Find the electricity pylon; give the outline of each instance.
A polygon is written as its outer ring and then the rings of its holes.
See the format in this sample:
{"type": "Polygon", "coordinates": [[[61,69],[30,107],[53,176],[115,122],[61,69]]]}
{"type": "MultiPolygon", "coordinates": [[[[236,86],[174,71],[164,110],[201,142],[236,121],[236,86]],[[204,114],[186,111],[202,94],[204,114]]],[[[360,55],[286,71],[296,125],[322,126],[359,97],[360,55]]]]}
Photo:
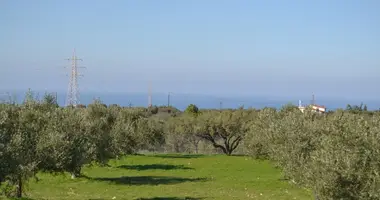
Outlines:
{"type": "Polygon", "coordinates": [[[78,72],[78,68],[85,68],[83,67],[78,67],[77,65],[77,61],[79,60],[83,61],[81,60],[83,59],[77,58],[75,49],[74,49],[72,57],[68,59],[65,59],[71,61],[71,70],[68,89],[66,100],[66,106],[72,106],[76,107],[80,102],[79,101],[79,91],[78,78],[83,75],[80,75],[78,72]]]}
{"type": "Polygon", "coordinates": [[[149,86],[148,91],[149,89],[148,94],[148,107],[152,107],[152,84],[150,80],[149,82],[149,86]]]}

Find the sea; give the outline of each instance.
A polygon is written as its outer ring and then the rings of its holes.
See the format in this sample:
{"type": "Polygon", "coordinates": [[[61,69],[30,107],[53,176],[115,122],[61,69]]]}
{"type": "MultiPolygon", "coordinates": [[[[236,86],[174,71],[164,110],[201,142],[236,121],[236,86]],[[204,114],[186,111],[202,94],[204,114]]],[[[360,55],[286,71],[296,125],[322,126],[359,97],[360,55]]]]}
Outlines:
{"type": "MultiPolygon", "coordinates": [[[[299,105],[299,98],[287,97],[252,96],[228,96],[200,94],[162,93],[152,93],[152,105],[161,106],[166,106],[168,105],[176,107],[177,109],[184,110],[189,104],[193,104],[202,109],[214,109],[239,108],[239,107],[260,109],[266,107],[279,108],[288,104],[299,105]]],[[[80,104],[88,105],[96,99],[102,101],[105,105],[116,104],[121,106],[148,107],[148,93],[130,93],[90,92],[82,92],[79,97],[80,104]]],[[[328,110],[335,110],[341,108],[346,108],[347,104],[354,105],[366,104],[369,110],[379,110],[380,106],[380,100],[370,100],[364,101],[334,98],[319,98],[315,101],[316,104],[326,106],[328,110]]],[[[6,101],[10,98],[18,103],[22,103],[25,98],[26,91],[11,91],[10,92],[0,91],[0,101],[6,101]]],[[[64,106],[66,101],[66,92],[55,92],[33,91],[33,96],[38,99],[42,98],[45,93],[49,93],[56,94],[59,105],[64,106]]],[[[304,105],[310,104],[311,101],[307,99],[301,102],[304,105]]]]}

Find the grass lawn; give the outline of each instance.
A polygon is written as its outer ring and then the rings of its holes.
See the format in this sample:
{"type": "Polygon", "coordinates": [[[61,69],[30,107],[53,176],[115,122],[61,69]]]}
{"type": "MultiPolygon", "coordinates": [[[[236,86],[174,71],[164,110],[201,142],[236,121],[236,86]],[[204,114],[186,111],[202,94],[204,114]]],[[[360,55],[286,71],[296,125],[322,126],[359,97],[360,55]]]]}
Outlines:
{"type": "Polygon", "coordinates": [[[38,174],[40,181],[30,181],[26,193],[29,199],[59,199],[102,200],[110,199],[170,200],[178,200],[187,199],[192,200],[201,199],[207,200],[211,199],[230,200],[260,199],[283,200],[293,199],[306,200],[312,199],[311,193],[281,180],[282,176],[280,171],[276,169],[267,161],[259,161],[240,156],[229,156],[218,155],[212,156],[190,155],[147,155],[143,156],[129,156],[121,160],[114,160],[110,162],[111,167],[98,167],[84,168],[83,173],[86,177],[72,180],[69,175],[62,175],[38,174]]]}

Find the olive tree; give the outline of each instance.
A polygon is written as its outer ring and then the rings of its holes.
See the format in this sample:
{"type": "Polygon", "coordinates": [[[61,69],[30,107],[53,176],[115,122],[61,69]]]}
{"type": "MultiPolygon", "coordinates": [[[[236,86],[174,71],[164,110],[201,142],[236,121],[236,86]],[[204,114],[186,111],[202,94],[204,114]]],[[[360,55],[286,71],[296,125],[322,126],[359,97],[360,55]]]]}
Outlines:
{"type": "Polygon", "coordinates": [[[121,155],[125,155],[130,154],[137,151],[140,143],[137,135],[136,134],[138,127],[138,121],[143,117],[144,113],[140,111],[131,109],[122,109],[117,115],[116,119],[112,128],[110,132],[112,140],[112,150],[114,154],[118,156],[121,155]]]}
{"type": "Polygon", "coordinates": [[[164,128],[164,123],[163,121],[158,119],[159,118],[149,118],[141,117],[143,118],[139,118],[136,122],[135,136],[138,146],[137,144],[137,149],[142,150],[140,149],[153,150],[165,143],[164,128]]]}
{"type": "Polygon", "coordinates": [[[178,125],[179,127],[181,121],[180,118],[182,117],[171,117],[166,121],[165,128],[165,139],[166,147],[168,151],[178,153],[185,152],[188,148],[187,149],[187,144],[185,140],[185,135],[181,132],[178,131],[178,125]]]}
{"type": "Polygon", "coordinates": [[[90,142],[95,146],[94,152],[91,152],[94,161],[103,165],[107,164],[108,160],[115,157],[112,150],[112,138],[111,131],[116,120],[117,108],[108,108],[100,101],[96,101],[88,106],[84,113],[85,115],[85,121],[87,134],[90,138],[90,142]]]}
{"type": "Polygon", "coordinates": [[[376,113],[354,113],[340,110],[326,114],[313,113],[309,109],[302,113],[288,105],[279,111],[265,109],[259,112],[255,119],[250,124],[250,130],[246,137],[245,145],[251,155],[257,155],[264,154],[266,158],[273,160],[284,170],[286,178],[313,190],[317,199],[379,199],[380,183],[380,154],[379,150],[380,130],[380,116],[376,113]]]}
{"type": "Polygon", "coordinates": [[[40,147],[44,152],[43,156],[45,164],[45,171],[64,172],[70,172],[73,178],[80,176],[82,167],[92,161],[93,152],[96,152],[96,145],[92,142],[90,132],[87,131],[85,115],[81,109],[71,108],[57,108],[49,117],[50,119],[46,129],[42,134],[44,143],[40,147]]]}
{"type": "Polygon", "coordinates": [[[12,196],[21,197],[23,193],[24,184],[29,178],[34,177],[38,170],[41,162],[39,153],[37,147],[41,142],[39,133],[44,130],[47,120],[39,109],[37,102],[30,99],[24,103],[26,104],[20,106],[12,105],[2,105],[0,121],[0,146],[1,162],[0,166],[1,170],[0,175],[0,181],[6,182],[6,189],[12,189],[5,191],[7,196],[12,196]],[[12,186],[15,186],[14,191],[12,186]]]}
{"type": "Polygon", "coordinates": [[[314,189],[319,199],[346,199],[371,200],[380,199],[380,150],[380,119],[378,115],[367,119],[360,115],[350,113],[338,112],[330,116],[328,120],[324,121],[325,126],[320,127],[327,132],[321,138],[321,143],[317,149],[311,153],[312,159],[304,174],[308,181],[308,186],[314,189]]]}
{"type": "MultiPolygon", "coordinates": [[[[18,124],[19,108],[15,106],[7,104],[0,104],[0,184],[7,181],[8,177],[13,173],[11,163],[13,162],[11,149],[9,146],[13,136],[16,130],[14,124],[18,124]]],[[[6,191],[1,191],[4,192],[6,191]]]]}
{"type": "Polygon", "coordinates": [[[223,151],[227,155],[231,155],[235,149],[239,146],[248,130],[249,112],[242,110],[226,110],[222,111],[214,111],[204,112],[197,117],[197,122],[195,126],[196,135],[201,138],[211,143],[214,147],[223,151]]]}
{"type": "Polygon", "coordinates": [[[173,117],[168,120],[166,124],[166,140],[167,144],[170,148],[176,152],[180,152],[189,151],[189,148],[194,148],[195,153],[198,153],[198,148],[199,144],[202,139],[196,135],[196,119],[193,112],[176,117],[173,117]]]}
{"type": "Polygon", "coordinates": [[[274,128],[279,119],[276,109],[268,108],[264,108],[264,109],[256,113],[257,114],[251,117],[255,118],[249,122],[249,128],[248,132],[244,141],[244,145],[246,153],[255,158],[266,159],[270,159],[270,144],[272,144],[271,139],[273,138],[273,134],[276,134],[274,128]]]}

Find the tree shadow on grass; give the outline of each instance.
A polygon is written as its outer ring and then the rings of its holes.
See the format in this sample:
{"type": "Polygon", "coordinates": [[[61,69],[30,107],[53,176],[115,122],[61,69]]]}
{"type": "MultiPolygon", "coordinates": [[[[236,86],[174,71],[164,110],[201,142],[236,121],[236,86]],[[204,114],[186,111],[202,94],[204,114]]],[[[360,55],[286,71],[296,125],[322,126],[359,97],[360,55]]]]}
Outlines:
{"type": "Polygon", "coordinates": [[[288,178],[282,177],[277,180],[282,181],[286,181],[287,182],[291,180],[288,178]]]}
{"type": "Polygon", "coordinates": [[[200,182],[207,181],[207,179],[205,178],[185,178],[177,177],[157,176],[132,176],[128,177],[122,176],[124,177],[117,177],[113,178],[107,177],[86,177],[89,179],[95,181],[104,181],[116,184],[131,185],[164,185],[177,184],[187,182],[200,182]]]}
{"type": "Polygon", "coordinates": [[[182,158],[186,159],[197,158],[205,157],[205,155],[197,154],[157,154],[153,155],[148,155],[151,157],[168,158],[182,158]]]}
{"type": "Polygon", "coordinates": [[[134,200],[201,200],[205,198],[201,198],[185,197],[184,198],[178,197],[155,197],[151,198],[139,198],[134,200]]]}
{"type": "Polygon", "coordinates": [[[250,157],[248,155],[244,154],[233,154],[230,156],[239,157],[250,157]]]}
{"type": "Polygon", "coordinates": [[[123,165],[116,167],[119,168],[133,170],[139,170],[137,171],[148,170],[194,170],[194,168],[187,167],[183,165],[177,165],[159,164],[149,164],[145,165],[123,165]]]}

